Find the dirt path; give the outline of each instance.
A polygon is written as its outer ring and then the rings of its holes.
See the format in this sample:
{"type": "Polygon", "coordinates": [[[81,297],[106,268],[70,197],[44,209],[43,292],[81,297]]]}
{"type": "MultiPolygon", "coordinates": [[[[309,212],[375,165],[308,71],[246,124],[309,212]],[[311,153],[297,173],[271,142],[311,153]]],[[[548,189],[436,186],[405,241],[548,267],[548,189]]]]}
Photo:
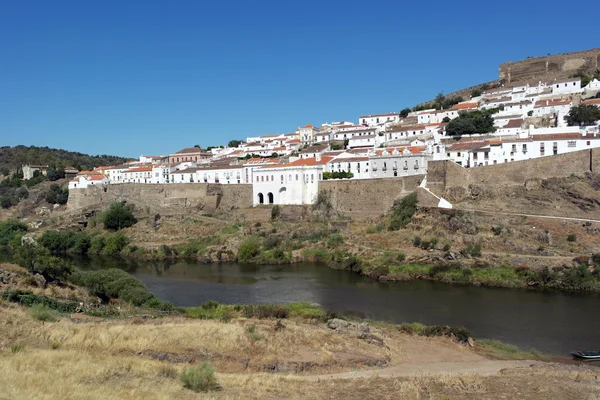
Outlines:
{"type": "Polygon", "coordinates": [[[470,209],[456,208],[454,209],[458,211],[469,212],[476,214],[486,214],[507,216],[512,217],[516,216],[536,218],[546,219],[561,220],[581,222],[593,222],[600,223],[600,220],[587,218],[566,217],[545,215],[528,214],[520,213],[514,213],[498,211],[493,211],[470,209]]]}
{"type": "Polygon", "coordinates": [[[421,375],[452,375],[464,373],[475,373],[479,375],[494,375],[505,369],[528,368],[542,364],[541,362],[528,360],[489,360],[486,359],[477,361],[441,362],[431,363],[405,364],[374,370],[365,370],[340,373],[309,376],[298,376],[298,378],[313,381],[341,379],[348,379],[378,377],[384,378],[407,377],[421,375]]]}

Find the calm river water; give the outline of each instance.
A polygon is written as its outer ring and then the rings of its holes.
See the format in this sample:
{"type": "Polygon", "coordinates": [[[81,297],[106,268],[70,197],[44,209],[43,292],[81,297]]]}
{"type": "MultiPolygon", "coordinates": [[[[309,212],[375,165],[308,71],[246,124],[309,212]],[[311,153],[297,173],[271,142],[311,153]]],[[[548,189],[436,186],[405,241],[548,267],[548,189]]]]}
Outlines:
{"type": "MultiPolygon", "coordinates": [[[[204,264],[185,262],[170,264],[130,264],[125,266],[119,261],[119,266],[128,268],[129,272],[141,280],[158,298],[169,301],[179,306],[197,306],[211,299],[226,304],[241,303],[280,303],[305,301],[318,304],[327,310],[350,313],[367,318],[390,321],[395,323],[414,322],[463,326],[469,329],[474,337],[498,339],[525,349],[534,348],[551,354],[566,355],[573,350],[600,350],[600,319],[596,317],[600,303],[600,295],[574,295],[558,293],[545,293],[522,290],[487,288],[452,285],[423,281],[400,283],[377,282],[347,271],[332,270],[323,265],[307,264],[268,266],[229,264],[204,264]]],[[[94,259],[79,263],[81,267],[94,269],[105,266],[115,261],[94,259]]]]}

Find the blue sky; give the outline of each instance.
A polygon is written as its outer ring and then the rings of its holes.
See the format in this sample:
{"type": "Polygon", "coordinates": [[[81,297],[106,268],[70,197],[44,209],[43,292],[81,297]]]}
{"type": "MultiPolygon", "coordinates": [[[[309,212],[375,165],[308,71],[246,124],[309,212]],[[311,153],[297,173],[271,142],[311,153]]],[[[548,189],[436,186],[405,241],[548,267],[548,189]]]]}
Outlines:
{"type": "MultiPolygon", "coordinates": [[[[310,122],[315,125],[336,120],[356,120],[362,114],[397,111],[437,95],[497,78],[499,63],[533,56],[583,50],[599,46],[597,22],[573,25],[569,16],[561,26],[563,4],[547,0],[542,7],[522,1],[487,2],[461,1],[457,2],[341,1],[131,1],[18,1],[0,0],[0,145],[40,145],[95,154],[110,154],[136,157],[142,154],[165,154],[196,144],[208,146],[256,135],[289,132],[310,122]]],[[[578,4],[579,17],[596,13],[599,5],[589,0],[578,4]]]]}

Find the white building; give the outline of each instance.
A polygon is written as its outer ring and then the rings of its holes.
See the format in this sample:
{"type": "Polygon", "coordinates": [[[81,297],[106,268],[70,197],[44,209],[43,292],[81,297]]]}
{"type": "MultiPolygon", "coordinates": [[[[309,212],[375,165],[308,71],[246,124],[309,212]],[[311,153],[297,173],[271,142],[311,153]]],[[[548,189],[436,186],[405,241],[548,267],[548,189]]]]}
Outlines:
{"type": "Polygon", "coordinates": [[[348,148],[365,147],[374,147],[378,146],[380,142],[379,139],[380,137],[377,135],[370,135],[366,136],[356,136],[349,139],[348,144],[348,148]]]}
{"type": "Polygon", "coordinates": [[[584,87],[584,89],[587,92],[599,91],[600,89],[600,82],[598,79],[594,79],[588,83],[589,84],[584,87]]]}
{"type": "Polygon", "coordinates": [[[84,173],[79,173],[76,177],[69,181],[68,188],[69,190],[73,189],[84,188],[95,185],[106,185],[109,183],[109,179],[105,175],[99,174],[89,173],[89,171],[84,171],[84,173]]]}
{"type": "Polygon", "coordinates": [[[140,166],[134,167],[124,171],[122,174],[123,178],[122,183],[151,183],[152,177],[152,172],[153,168],[150,164],[149,166],[140,166]]]}
{"type": "Polygon", "coordinates": [[[318,132],[313,125],[309,124],[299,128],[296,131],[302,144],[310,144],[314,143],[316,133],[318,132]]]}
{"type": "Polygon", "coordinates": [[[552,88],[553,94],[557,94],[564,95],[569,94],[580,93],[583,91],[581,87],[581,78],[574,78],[568,80],[556,82],[552,83],[552,88]]]}
{"type": "Polygon", "coordinates": [[[427,163],[432,157],[424,153],[425,147],[407,147],[400,149],[377,149],[373,154],[368,157],[371,164],[370,173],[370,178],[383,178],[400,177],[414,175],[426,174],[427,170],[427,163]]]}
{"type": "Polygon", "coordinates": [[[269,166],[265,166],[254,171],[253,192],[253,205],[268,204],[313,204],[318,194],[318,183],[322,178],[325,165],[332,159],[329,157],[312,158],[300,159],[290,163],[269,166]]]}
{"type": "Polygon", "coordinates": [[[326,172],[349,172],[353,174],[353,179],[370,179],[369,162],[369,157],[364,156],[362,157],[346,157],[342,156],[332,160],[327,163],[326,168],[326,172]]]}
{"type": "Polygon", "coordinates": [[[333,132],[332,136],[334,141],[342,141],[356,137],[363,136],[368,136],[376,134],[380,130],[376,128],[367,128],[363,126],[357,126],[355,127],[350,127],[343,129],[338,130],[333,132]]]}
{"type": "Polygon", "coordinates": [[[398,123],[400,120],[400,115],[397,113],[386,113],[382,114],[364,115],[359,117],[359,124],[369,126],[373,126],[398,123]]]}
{"type": "Polygon", "coordinates": [[[201,168],[196,169],[194,180],[201,183],[232,184],[237,184],[246,183],[244,177],[244,167],[240,165],[227,166],[220,166],[201,168]]]}

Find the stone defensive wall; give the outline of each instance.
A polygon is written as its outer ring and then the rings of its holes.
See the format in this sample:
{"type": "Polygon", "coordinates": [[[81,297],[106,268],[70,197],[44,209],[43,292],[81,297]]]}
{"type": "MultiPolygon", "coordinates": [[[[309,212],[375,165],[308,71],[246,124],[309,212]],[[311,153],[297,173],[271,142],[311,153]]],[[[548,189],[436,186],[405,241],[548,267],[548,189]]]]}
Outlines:
{"type": "Polygon", "coordinates": [[[447,196],[452,190],[460,188],[468,188],[472,186],[481,186],[496,189],[512,186],[524,186],[528,181],[552,178],[568,177],[573,174],[582,175],[588,172],[600,172],[600,148],[597,148],[515,162],[472,168],[464,168],[451,161],[428,161],[427,186],[432,192],[441,197],[447,196]]]}
{"type": "Polygon", "coordinates": [[[533,83],[539,80],[546,81],[565,79],[571,75],[581,70],[591,75],[596,70],[600,68],[600,48],[590,50],[531,58],[515,62],[507,62],[499,66],[499,79],[505,81],[506,83],[526,81],[533,83]]]}
{"type": "Polygon", "coordinates": [[[67,207],[70,210],[102,208],[116,201],[124,201],[139,206],[147,207],[152,210],[171,209],[175,211],[184,211],[208,213],[214,213],[218,211],[228,211],[238,208],[245,208],[252,204],[252,185],[245,184],[229,185],[195,183],[183,184],[142,184],[130,183],[102,186],[90,186],[84,189],[70,189],[67,207]]]}
{"type": "Polygon", "coordinates": [[[327,190],[330,194],[330,199],[335,210],[342,215],[351,217],[356,220],[373,220],[388,212],[395,200],[400,199],[416,190],[423,179],[424,175],[393,178],[360,180],[333,180],[323,181],[319,183],[319,190],[327,190]]]}
{"type": "MultiPolygon", "coordinates": [[[[271,205],[252,208],[252,185],[247,184],[227,185],[195,183],[183,184],[141,184],[130,183],[102,186],[93,186],[83,189],[70,189],[67,209],[72,211],[104,208],[116,201],[124,201],[139,207],[146,207],[153,212],[163,212],[167,210],[177,213],[185,212],[216,213],[238,210],[238,215],[258,220],[269,220],[271,205]]],[[[416,190],[425,175],[404,177],[366,180],[333,180],[319,182],[319,188],[327,190],[335,210],[340,214],[359,220],[376,219],[388,211],[395,201],[416,190]]],[[[284,206],[283,214],[289,214],[299,218],[303,215],[308,218],[311,211],[310,206],[284,206]]]]}

